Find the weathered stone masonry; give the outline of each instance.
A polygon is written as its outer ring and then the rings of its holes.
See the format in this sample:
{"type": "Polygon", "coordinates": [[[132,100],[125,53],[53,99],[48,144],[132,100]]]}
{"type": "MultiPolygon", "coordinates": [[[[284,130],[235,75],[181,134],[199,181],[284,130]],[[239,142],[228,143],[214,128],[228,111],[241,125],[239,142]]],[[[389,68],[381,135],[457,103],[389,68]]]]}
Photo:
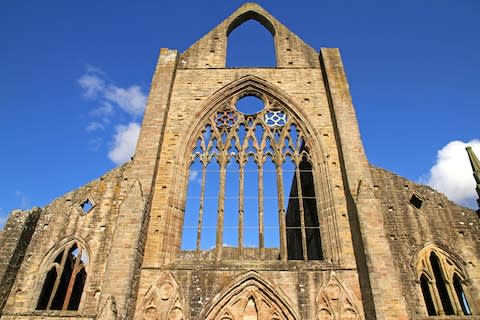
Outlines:
{"type": "Polygon", "coordinates": [[[207,319],[211,320],[316,319],[480,319],[480,253],[479,218],[473,211],[450,202],[440,193],[369,165],[365,155],[346,77],[338,49],[322,48],[318,53],[257,4],[246,3],[183,53],[164,48],[160,50],[135,155],[131,161],[96,180],[55,200],[44,208],[13,212],[0,236],[0,312],[4,319],[207,319]],[[227,38],[233,30],[249,19],[258,20],[273,36],[277,64],[275,68],[226,68],[227,38]],[[236,105],[247,96],[263,103],[263,109],[251,115],[236,105]],[[258,241],[253,246],[245,240],[253,235],[258,241]],[[225,241],[230,234],[238,235],[232,244],[225,241]],[[197,197],[189,196],[190,187],[197,188],[197,197]],[[191,246],[185,244],[185,236],[190,236],[191,246]],[[267,231],[273,231],[274,239],[267,238],[267,231]]]}

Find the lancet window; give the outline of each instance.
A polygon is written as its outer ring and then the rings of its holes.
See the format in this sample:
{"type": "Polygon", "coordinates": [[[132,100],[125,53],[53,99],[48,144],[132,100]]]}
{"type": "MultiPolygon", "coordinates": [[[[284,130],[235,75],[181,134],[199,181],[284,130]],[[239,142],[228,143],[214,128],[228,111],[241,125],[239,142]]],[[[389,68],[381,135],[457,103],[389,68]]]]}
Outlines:
{"type": "Polygon", "coordinates": [[[75,241],[71,241],[57,254],[53,257],[53,261],[45,267],[46,273],[36,309],[39,310],[78,310],[87,276],[86,267],[88,263],[88,256],[85,249],[75,241]]]}
{"type": "Polygon", "coordinates": [[[447,315],[472,315],[472,310],[468,300],[464,285],[465,279],[463,273],[456,263],[441,251],[435,250],[427,250],[419,261],[418,270],[420,285],[425,304],[426,309],[428,316],[447,315]]]}
{"type": "Polygon", "coordinates": [[[323,259],[311,154],[307,137],[293,114],[280,103],[266,96],[261,96],[254,93],[235,96],[209,117],[198,135],[191,154],[191,163],[182,241],[182,250],[219,259],[242,257],[249,259],[316,260],[323,259]]]}

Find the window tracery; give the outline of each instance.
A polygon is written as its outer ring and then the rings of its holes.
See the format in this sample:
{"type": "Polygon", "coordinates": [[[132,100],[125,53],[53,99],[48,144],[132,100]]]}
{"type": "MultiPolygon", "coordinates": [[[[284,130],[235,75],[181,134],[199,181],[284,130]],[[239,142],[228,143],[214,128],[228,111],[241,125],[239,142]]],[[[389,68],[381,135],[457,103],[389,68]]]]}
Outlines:
{"type": "Polygon", "coordinates": [[[53,261],[45,268],[46,272],[45,278],[36,308],[38,310],[78,310],[87,276],[86,267],[89,260],[86,250],[76,241],[71,241],[64,246],[54,257],[53,261]]]}
{"type": "Polygon", "coordinates": [[[347,288],[346,286],[336,274],[332,272],[329,277],[328,281],[322,286],[316,299],[317,307],[317,314],[316,319],[321,320],[337,320],[341,319],[356,320],[364,319],[363,318],[358,310],[356,300],[347,288]]]}
{"type": "Polygon", "coordinates": [[[257,273],[253,271],[249,271],[236,277],[229,286],[227,286],[219,293],[215,297],[205,309],[199,318],[209,320],[295,320],[300,319],[298,312],[281,289],[264,279],[257,273]]]}
{"type": "Polygon", "coordinates": [[[182,250],[195,252],[199,255],[214,250],[216,259],[227,258],[238,253],[243,257],[270,259],[315,260],[324,259],[321,246],[319,221],[315,196],[312,161],[308,140],[293,114],[274,99],[254,93],[236,94],[220,108],[209,116],[196,140],[190,159],[191,163],[182,244],[182,250]],[[254,114],[243,113],[236,107],[236,102],[244,96],[253,96],[263,100],[264,108],[254,114]]]}
{"type": "Polygon", "coordinates": [[[139,320],[164,319],[173,320],[184,320],[186,318],[186,310],[183,295],[177,282],[170,272],[164,272],[159,277],[155,283],[150,286],[146,293],[141,305],[141,309],[142,311],[136,319],[139,320]]]}
{"type": "Polygon", "coordinates": [[[426,248],[421,254],[417,266],[417,274],[419,278],[420,286],[424,300],[427,313],[429,316],[446,315],[472,315],[472,310],[467,298],[468,294],[465,290],[464,285],[466,277],[459,266],[452,257],[442,250],[435,248],[426,248]]]}

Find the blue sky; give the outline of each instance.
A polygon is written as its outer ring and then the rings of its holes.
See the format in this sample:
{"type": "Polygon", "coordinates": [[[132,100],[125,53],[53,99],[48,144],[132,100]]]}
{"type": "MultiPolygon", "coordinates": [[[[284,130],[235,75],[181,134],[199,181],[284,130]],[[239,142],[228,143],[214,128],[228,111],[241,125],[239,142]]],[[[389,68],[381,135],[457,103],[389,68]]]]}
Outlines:
{"type": "MultiPolygon", "coordinates": [[[[126,159],[141,122],[143,107],[160,47],[166,47],[183,51],[219,23],[241,5],[242,1],[95,1],[71,2],[55,0],[45,2],[4,0],[0,4],[0,138],[2,165],[0,169],[0,217],[4,218],[12,209],[46,205],[55,198],[96,178],[126,159]]],[[[480,2],[475,0],[337,1],[257,1],[262,6],[315,49],[322,47],[338,47],[341,51],[367,155],[371,163],[413,180],[431,184],[445,192],[455,201],[474,206],[473,180],[463,147],[470,141],[479,156],[480,72],[480,2]]],[[[260,34],[252,47],[240,33],[245,25],[232,33],[230,48],[241,46],[259,60],[263,54],[272,55],[271,48],[263,48],[260,34]]]]}

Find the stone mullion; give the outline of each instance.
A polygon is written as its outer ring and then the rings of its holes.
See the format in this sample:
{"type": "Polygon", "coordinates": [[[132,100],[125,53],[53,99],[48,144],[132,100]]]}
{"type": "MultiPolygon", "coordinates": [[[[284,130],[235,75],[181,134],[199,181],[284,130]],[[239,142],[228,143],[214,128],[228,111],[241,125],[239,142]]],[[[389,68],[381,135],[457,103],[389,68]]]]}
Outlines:
{"type": "Polygon", "coordinates": [[[431,290],[433,303],[437,312],[437,315],[445,315],[445,313],[440,295],[436,281],[435,273],[434,272],[429,259],[426,256],[427,266],[428,270],[431,276],[430,277],[431,281],[429,281],[430,287],[431,290]]]}
{"type": "Polygon", "coordinates": [[[295,157],[295,172],[297,187],[297,192],[299,207],[300,220],[301,224],[302,247],[303,258],[304,260],[308,260],[308,256],[306,238],[305,222],[304,211],[304,207],[302,191],[300,172],[299,168],[300,162],[301,157],[297,154],[295,157]]]}
{"type": "Polygon", "coordinates": [[[275,167],[276,165],[276,174],[277,190],[278,208],[280,231],[280,252],[281,260],[286,261],[288,257],[287,247],[286,226],[286,221],[284,203],[284,190],[283,183],[282,162],[280,158],[277,153],[275,167]]]}
{"type": "MultiPolygon", "coordinates": [[[[437,315],[445,315],[445,312],[443,308],[443,304],[440,297],[437,287],[436,280],[432,280],[429,284],[431,285],[432,298],[435,307],[437,311],[437,315]]],[[[431,279],[435,279],[434,277],[431,279]]]]}
{"type": "MultiPolygon", "coordinates": [[[[263,160],[259,160],[258,163],[258,204],[259,238],[259,248],[260,256],[263,260],[265,251],[264,246],[265,248],[264,237],[264,196],[263,173],[263,160]]],[[[257,155],[258,159],[262,159],[264,155],[257,155]]]]}
{"type": "Polygon", "coordinates": [[[206,168],[208,163],[203,162],[202,160],[202,179],[201,183],[200,204],[199,208],[198,225],[197,230],[196,249],[196,253],[198,257],[200,253],[201,243],[201,237],[203,221],[203,213],[205,197],[206,172],[206,168]]]}
{"type": "Polygon", "coordinates": [[[76,258],[72,273],[70,277],[69,282],[64,300],[63,307],[62,305],[62,310],[67,310],[71,297],[77,274],[83,268],[80,264],[81,262],[81,258],[83,253],[82,249],[79,249],[79,253],[76,258]]]}
{"type": "Polygon", "coordinates": [[[225,151],[222,146],[222,150],[220,150],[219,158],[220,166],[220,180],[218,197],[217,216],[216,246],[216,259],[218,262],[221,258],[222,254],[224,219],[225,192],[226,167],[227,159],[227,155],[225,151]]]}
{"type": "Polygon", "coordinates": [[[238,226],[238,236],[239,256],[242,257],[243,255],[243,249],[244,215],[244,169],[245,163],[244,159],[243,154],[238,158],[242,159],[239,162],[239,193],[238,226]]]}
{"type": "MultiPolygon", "coordinates": [[[[56,291],[58,290],[58,286],[63,272],[63,266],[58,264],[57,264],[54,266],[56,271],[56,276],[54,285],[50,294],[49,300],[46,307],[46,310],[49,310],[53,301],[54,296],[56,295],[56,291]]],[[[50,272],[51,268],[50,270],[47,272],[50,272]]]]}
{"type": "Polygon", "coordinates": [[[439,263],[441,268],[440,273],[441,271],[443,279],[454,313],[454,314],[459,315],[463,314],[463,310],[458,301],[456,292],[453,286],[453,273],[449,272],[447,274],[447,271],[451,271],[449,267],[450,263],[445,260],[445,256],[440,259],[439,257],[439,263]]]}
{"type": "Polygon", "coordinates": [[[288,258],[287,240],[286,225],[286,210],[284,205],[285,193],[284,195],[283,176],[283,172],[282,165],[284,161],[284,156],[282,153],[282,147],[284,138],[284,134],[280,134],[278,142],[275,138],[275,134],[276,133],[272,132],[272,136],[273,138],[271,142],[275,145],[274,150],[274,159],[276,171],[277,192],[278,210],[279,217],[280,237],[280,254],[281,260],[286,261],[288,258]]]}
{"type": "Polygon", "coordinates": [[[446,282],[447,289],[451,297],[452,306],[456,315],[463,315],[463,309],[461,305],[455,289],[453,285],[453,278],[452,281],[450,281],[446,282]]]}
{"type": "Polygon", "coordinates": [[[52,289],[51,294],[46,308],[48,311],[51,307],[51,305],[58,289],[59,284],[62,276],[66,261],[67,258],[71,247],[67,247],[66,249],[65,247],[63,254],[62,259],[57,270],[57,273],[54,285],[52,289]]]}

